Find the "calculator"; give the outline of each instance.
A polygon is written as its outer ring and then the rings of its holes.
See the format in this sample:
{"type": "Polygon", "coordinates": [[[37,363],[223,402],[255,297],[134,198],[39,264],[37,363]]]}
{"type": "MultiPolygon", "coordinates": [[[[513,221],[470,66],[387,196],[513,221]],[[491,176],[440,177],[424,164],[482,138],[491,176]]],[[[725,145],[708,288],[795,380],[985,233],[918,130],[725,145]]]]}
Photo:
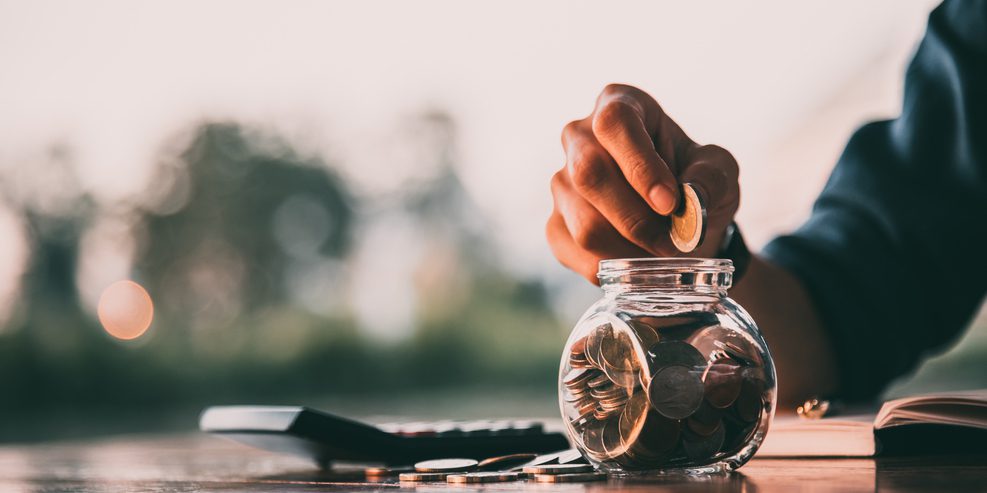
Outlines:
{"type": "Polygon", "coordinates": [[[201,430],[269,451],[292,454],[308,458],[326,468],[333,462],[377,463],[391,465],[405,465],[428,459],[457,457],[478,459],[520,453],[548,453],[570,448],[564,434],[545,431],[543,423],[532,421],[489,420],[475,421],[445,421],[381,424],[375,425],[361,422],[305,407],[267,406],[215,406],[202,411],[199,424],[201,430]]]}

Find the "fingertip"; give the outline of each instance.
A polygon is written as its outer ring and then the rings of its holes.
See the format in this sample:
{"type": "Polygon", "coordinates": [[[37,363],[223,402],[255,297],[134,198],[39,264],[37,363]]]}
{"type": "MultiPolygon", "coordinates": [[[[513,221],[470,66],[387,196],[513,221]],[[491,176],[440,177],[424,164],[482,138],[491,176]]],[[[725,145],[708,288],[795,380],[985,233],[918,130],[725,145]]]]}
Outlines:
{"type": "Polygon", "coordinates": [[[665,215],[669,215],[674,211],[678,201],[677,194],[670,188],[661,184],[659,184],[652,187],[648,194],[648,198],[653,209],[660,214],[665,215]]]}

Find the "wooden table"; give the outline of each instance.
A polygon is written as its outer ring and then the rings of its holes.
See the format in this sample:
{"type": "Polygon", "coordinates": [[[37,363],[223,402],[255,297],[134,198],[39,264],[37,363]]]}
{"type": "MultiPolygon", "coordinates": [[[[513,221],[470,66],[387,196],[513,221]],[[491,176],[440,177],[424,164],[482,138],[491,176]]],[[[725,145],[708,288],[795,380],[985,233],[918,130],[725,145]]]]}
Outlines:
{"type": "Polygon", "coordinates": [[[353,475],[322,472],[303,460],[259,451],[214,437],[192,434],[175,436],[126,437],[70,443],[0,446],[0,491],[110,491],[460,491],[468,490],[599,491],[699,491],[745,492],[805,490],[816,491],[987,491],[987,456],[929,457],[872,459],[755,459],[735,474],[699,478],[672,478],[656,480],[613,480],[597,483],[548,485],[532,483],[506,483],[462,486],[439,484],[399,484],[393,480],[370,484],[353,475]]]}

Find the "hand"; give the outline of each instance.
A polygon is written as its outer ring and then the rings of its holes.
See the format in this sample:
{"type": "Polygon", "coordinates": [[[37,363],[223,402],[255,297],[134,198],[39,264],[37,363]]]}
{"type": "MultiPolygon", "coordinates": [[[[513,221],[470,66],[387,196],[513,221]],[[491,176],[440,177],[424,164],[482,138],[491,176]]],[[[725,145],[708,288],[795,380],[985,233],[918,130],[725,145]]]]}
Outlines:
{"type": "Polygon", "coordinates": [[[632,86],[610,84],[602,91],[591,116],[567,124],[561,136],[567,162],[553,177],[551,187],[555,206],[546,228],[547,238],[554,254],[563,264],[595,283],[600,259],[681,255],[668,237],[669,217],[680,201],[680,183],[695,184],[707,208],[707,228],[705,240],[690,256],[707,257],[714,255],[739,206],[738,165],[730,153],[719,146],[698,144],[691,140],[648,94],[632,86]]]}

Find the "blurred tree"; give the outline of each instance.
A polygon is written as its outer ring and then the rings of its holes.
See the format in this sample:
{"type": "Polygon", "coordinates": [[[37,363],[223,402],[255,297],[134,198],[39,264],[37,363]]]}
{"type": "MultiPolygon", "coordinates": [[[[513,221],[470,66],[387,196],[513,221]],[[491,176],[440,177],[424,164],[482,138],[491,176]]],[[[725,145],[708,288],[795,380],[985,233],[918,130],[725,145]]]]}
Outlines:
{"type": "Polygon", "coordinates": [[[237,319],[289,301],[286,271],[292,262],[314,262],[324,257],[339,258],[345,254],[350,241],[353,219],[352,200],[342,181],[320,160],[302,158],[278,140],[231,123],[212,123],[200,127],[189,147],[159,170],[159,179],[152,180],[152,186],[165,186],[167,190],[151,190],[149,196],[159,198],[158,203],[180,204],[161,211],[152,206],[144,208],[136,272],[159,302],[161,321],[168,326],[212,329],[229,325],[237,319]]]}

